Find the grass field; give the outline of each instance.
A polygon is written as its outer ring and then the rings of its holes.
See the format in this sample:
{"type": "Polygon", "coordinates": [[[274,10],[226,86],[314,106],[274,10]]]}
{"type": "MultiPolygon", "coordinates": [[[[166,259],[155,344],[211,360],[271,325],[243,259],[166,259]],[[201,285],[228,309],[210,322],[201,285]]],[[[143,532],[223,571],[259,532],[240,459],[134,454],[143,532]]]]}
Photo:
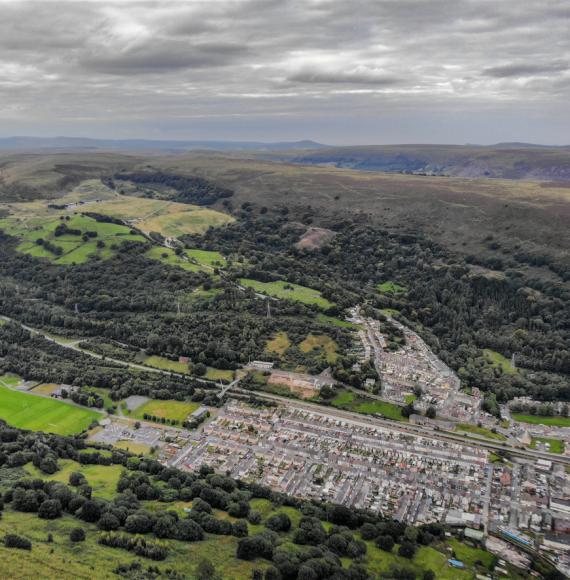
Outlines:
{"type": "Polygon", "coordinates": [[[452,548],[455,554],[456,558],[463,562],[468,566],[475,566],[478,562],[490,571],[493,569],[497,561],[497,557],[487,551],[472,547],[462,543],[453,538],[449,540],[449,544],[452,548]]]}
{"type": "Polygon", "coordinates": [[[321,323],[339,327],[353,329],[359,326],[349,321],[342,320],[336,317],[326,315],[320,312],[317,316],[317,320],[321,323]]]}
{"type": "Polygon", "coordinates": [[[83,465],[71,460],[59,460],[60,470],[51,475],[47,475],[39,470],[33,464],[27,464],[25,468],[31,476],[50,481],[56,481],[67,484],[69,480],[69,475],[75,471],[82,473],[86,478],[89,484],[92,488],[95,496],[110,500],[115,496],[118,481],[121,473],[124,468],[120,465],[112,465],[108,466],[96,465],[83,465]]]}
{"type": "Polygon", "coordinates": [[[233,218],[223,213],[194,205],[158,200],[118,195],[116,199],[97,204],[96,208],[97,212],[133,221],[139,229],[145,232],[158,232],[167,237],[178,237],[184,234],[202,234],[210,227],[217,227],[233,222],[233,218]]]}
{"type": "Polygon", "coordinates": [[[511,364],[509,359],[497,352],[490,349],[485,349],[483,350],[485,358],[492,366],[501,368],[505,374],[514,374],[518,371],[511,364]]]}
{"type": "Polygon", "coordinates": [[[0,386],[0,418],[5,420],[10,424],[18,428],[55,433],[62,435],[70,435],[78,433],[84,430],[93,422],[101,418],[101,413],[78,407],[48,398],[11,390],[0,386]]]}
{"type": "Polygon", "coordinates": [[[270,353],[274,353],[280,355],[278,356],[283,356],[285,352],[291,345],[290,341],[286,332],[278,332],[273,339],[269,340],[266,345],[265,350],[270,353]]]}
{"type": "Polygon", "coordinates": [[[489,429],[475,425],[469,424],[461,424],[457,424],[457,430],[478,435],[484,437],[491,439],[500,440],[506,440],[505,436],[499,433],[494,433],[489,429]]]}
{"type": "Polygon", "coordinates": [[[526,423],[535,424],[541,424],[551,426],[570,427],[570,417],[552,416],[547,416],[529,415],[517,413],[513,413],[512,416],[515,421],[526,423]]]}
{"type": "Polygon", "coordinates": [[[174,372],[183,374],[190,372],[188,363],[182,363],[178,361],[174,361],[164,357],[154,355],[147,357],[144,361],[145,365],[160,369],[174,372]]]}
{"type": "Polygon", "coordinates": [[[28,219],[8,218],[0,221],[0,225],[8,234],[13,235],[21,239],[21,243],[17,246],[18,251],[40,258],[45,258],[57,264],[81,264],[96,256],[105,259],[115,254],[113,247],[118,245],[124,241],[136,241],[143,242],[144,238],[137,234],[132,234],[129,228],[121,225],[98,222],[91,218],[81,215],[71,215],[69,221],[62,222],[59,218],[55,217],[49,219],[34,217],[28,219]],[[81,235],[67,234],[55,237],[54,231],[60,223],[65,223],[70,229],[79,230],[83,233],[89,231],[98,233],[96,237],[84,242],[81,235]],[[36,244],[40,238],[63,250],[59,257],[50,251],[43,245],[36,244]],[[104,242],[104,247],[98,249],[97,242],[104,242]]]}
{"type": "Polygon", "coordinates": [[[387,418],[402,421],[406,420],[402,414],[402,408],[394,404],[382,401],[367,399],[350,391],[341,391],[330,403],[335,407],[363,414],[380,414],[387,418]]]}
{"type": "Polygon", "coordinates": [[[317,335],[309,334],[306,339],[299,344],[299,348],[302,352],[307,353],[317,350],[322,350],[327,361],[332,364],[335,363],[338,358],[337,350],[338,346],[334,340],[325,335],[317,335]]]}
{"type": "Polygon", "coordinates": [[[536,450],[538,442],[549,445],[548,451],[552,453],[559,454],[564,453],[565,448],[565,444],[563,440],[555,439],[551,438],[535,437],[532,437],[531,448],[536,450]]]}
{"type": "Polygon", "coordinates": [[[55,383],[43,383],[32,389],[31,393],[38,395],[50,395],[59,388],[59,385],[55,383]]]}
{"type": "Polygon", "coordinates": [[[177,266],[185,270],[195,272],[205,271],[203,267],[197,264],[192,263],[175,254],[175,253],[172,249],[156,246],[148,250],[145,254],[147,257],[172,266],[177,266]]]}
{"type": "Polygon", "coordinates": [[[150,452],[151,446],[140,443],[124,440],[113,443],[113,446],[119,449],[125,450],[135,454],[147,454],[150,452]]]}
{"type": "Polygon", "coordinates": [[[380,283],[377,287],[380,292],[388,294],[398,295],[405,294],[408,290],[407,288],[396,283],[392,281],[385,281],[387,282],[380,283]]]}
{"type": "Polygon", "coordinates": [[[20,376],[10,373],[5,373],[7,374],[0,375],[0,385],[9,386],[7,387],[19,385],[18,384],[23,381],[22,380],[20,376]]]}
{"type": "Polygon", "coordinates": [[[143,419],[144,413],[158,417],[183,422],[188,416],[191,413],[200,407],[199,403],[181,401],[165,400],[150,400],[145,403],[133,411],[130,416],[136,419],[143,419]]]}
{"type": "Polygon", "coordinates": [[[211,367],[207,367],[207,371],[205,377],[207,379],[215,381],[221,380],[224,381],[232,381],[234,377],[233,371],[230,370],[218,369],[211,367]]]}
{"type": "Polygon", "coordinates": [[[227,264],[225,257],[221,253],[217,252],[198,249],[190,249],[185,251],[185,254],[190,258],[196,261],[200,264],[212,267],[225,267],[227,264]]]}
{"type": "Polygon", "coordinates": [[[248,279],[241,279],[240,282],[243,286],[252,288],[257,292],[283,299],[295,301],[310,305],[314,304],[324,309],[330,308],[333,304],[323,297],[319,291],[313,289],[283,281],[267,282],[260,282],[256,280],[248,279]]]}

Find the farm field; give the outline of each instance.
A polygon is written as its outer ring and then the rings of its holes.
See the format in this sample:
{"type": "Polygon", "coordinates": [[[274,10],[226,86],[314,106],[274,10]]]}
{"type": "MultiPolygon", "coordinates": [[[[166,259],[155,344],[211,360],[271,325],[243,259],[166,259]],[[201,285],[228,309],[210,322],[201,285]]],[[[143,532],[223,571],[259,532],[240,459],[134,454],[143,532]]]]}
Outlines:
{"type": "Polygon", "coordinates": [[[115,254],[114,246],[118,246],[124,241],[132,241],[143,242],[144,238],[138,234],[132,233],[128,227],[116,224],[98,222],[90,217],[79,215],[71,215],[69,220],[62,220],[56,217],[49,219],[38,217],[32,217],[28,219],[8,218],[0,220],[0,226],[9,234],[19,238],[21,242],[17,247],[18,251],[40,258],[45,258],[54,263],[63,265],[74,264],[81,264],[96,256],[102,259],[107,259],[115,254]],[[56,237],[55,229],[63,223],[71,230],[81,231],[80,235],[65,233],[56,237]],[[49,243],[51,247],[58,248],[61,254],[56,254],[44,243],[37,244],[39,239],[49,243]],[[82,235],[88,232],[95,232],[96,236],[83,240],[82,235]]]}
{"type": "Polygon", "coordinates": [[[222,254],[218,252],[198,249],[189,249],[184,252],[188,257],[194,260],[203,265],[214,267],[225,267],[227,264],[226,258],[222,254]]]}
{"type": "Polygon", "coordinates": [[[564,453],[565,447],[564,441],[557,439],[551,438],[535,437],[532,438],[531,446],[532,450],[537,448],[537,443],[548,444],[549,446],[548,451],[552,453],[559,454],[564,453]]]}
{"type": "Polygon", "coordinates": [[[243,286],[251,288],[257,292],[283,299],[291,300],[304,303],[309,305],[314,304],[323,309],[329,309],[333,304],[322,296],[320,292],[316,290],[284,281],[267,282],[261,282],[256,280],[243,278],[239,281],[243,286]]]}
{"type": "Polygon", "coordinates": [[[513,413],[512,416],[515,421],[526,423],[535,424],[541,424],[551,426],[570,427],[570,417],[552,416],[548,416],[529,415],[517,413],[513,413]]]}
{"type": "Polygon", "coordinates": [[[463,424],[459,423],[461,424],[457,424],[457,430],[478,435],[484,437],[491,439],[500,440],[506,440],[505,436],[499,433],[494,433],[489,429],[475,425],[469,424],[463,424]]]}
{"type": "Polygon", "coordinates": [[[221,212],[197,206],[174,202],[126,196],[118,196],[115,200],[104,202],[97,205],[97,212],[131,221],[141,230],[145,232],[158,232],[167,237],[178,237],[184,234],[202,234],[210,227],[222,226],[235,220],[231,217],[221,212]]]}
{"type": "Polygon", "coordinates": [[[15,427],[37,431],[42,431],[64,435],[71,435],[79,433],[88,427],[93,422],[103,417],[100,413],[44,397],[34,395],[11,390],[5,387],[0,387],[0,417],[15,427]]]}
{"type": "Polygon", "coordinates": [[[198,272],[206,270],[202,266],[190,262],[180,257],[171,249],[158,246],[154,246],[145,253],[147,257],[172,266],[177,266],[185,270],[193,272],[198,272]]]}
{"type": "Polygon", "coordinates": [[[199,403],[181,401],[165,400],[150,400],[131,412],[130,417],[143,420],[145,413],[151,415],[162,418],[183,422],[188,416],[191,413],[200,407],[199,403]]]}
{"type": "Polygon", "coordinates": [[[339,408],[364,414],[380,414],[387,418],[399,421],[407,420],[403,416],[401,407],[391,403],[377,400],[367,399],[350,391],[341,391],[336,397],[331,400],[332,406],[339,408]]]}
{"type": "Polygon", "coordinates": [[[325,335],[317,335],[309,334],[306,339],[299,344],[299,348],[302,352],[307,353],[317,350],[322,350],[328,363],[334,364],[338,358],[337,350],[338,346],[334,340],[325,335]]]}
{"type": "Polygon", "coordinates": [[[492,364],[492,366],[501,368],[505,374],[514,374],[518,371],[511,364],[510,360],[499,353],[490,349],[483,349],[484,355],[487,361],[492,364]]]}

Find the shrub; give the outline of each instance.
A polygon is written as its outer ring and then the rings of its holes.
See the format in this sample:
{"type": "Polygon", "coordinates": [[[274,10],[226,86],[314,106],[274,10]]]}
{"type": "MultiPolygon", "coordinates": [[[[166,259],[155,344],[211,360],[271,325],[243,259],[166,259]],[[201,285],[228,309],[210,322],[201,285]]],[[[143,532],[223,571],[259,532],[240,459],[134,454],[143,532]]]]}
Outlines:
{"type": "Polygon", "coordinates": [[[15,534],[7,534],[4,538],[4,544],[6,548],[14,548],[27,550],[31,550],[33,544],[27,539],[22,537],[15,534]]]}
{"type": "Polygon", "coordinates": [[[81,542],[85,541],[86,535],[84,529],[80,527],[76,527],[71,530],[70,535],[70,540],[73,542],[81,542]]]}

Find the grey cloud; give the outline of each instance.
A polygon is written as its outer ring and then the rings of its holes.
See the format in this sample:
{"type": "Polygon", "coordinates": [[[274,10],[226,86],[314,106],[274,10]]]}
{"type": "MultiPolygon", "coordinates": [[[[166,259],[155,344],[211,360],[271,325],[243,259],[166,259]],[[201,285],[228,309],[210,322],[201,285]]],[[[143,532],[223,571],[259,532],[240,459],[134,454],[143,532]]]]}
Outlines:
{"type": "Polygon", "coordinates": [[[291,82],[326,84],[354,84],[358,85],[363,84],[381,86],[391,86],[402,82],[402,79],[393,76],[376,73],[375,71],[344,71],[310,70],[302,70],[289,76],[287,80],[291,82]]]}
{"type": "Polygon", "coordinates": [[[514,78],[541,75],[568,70],[569,66],[568,64],[560,63],[551,63],[542,65],[536,64],[509,64],[488,68],[483,70],[483,74],[490,77],[499,78],[514,78]]]}

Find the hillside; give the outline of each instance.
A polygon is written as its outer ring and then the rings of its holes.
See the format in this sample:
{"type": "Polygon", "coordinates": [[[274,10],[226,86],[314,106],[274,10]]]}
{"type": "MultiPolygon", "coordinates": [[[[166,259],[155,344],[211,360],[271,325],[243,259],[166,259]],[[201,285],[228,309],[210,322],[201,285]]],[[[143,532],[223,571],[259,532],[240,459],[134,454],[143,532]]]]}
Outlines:
{"type": "Polygon", "coordinates": [[[492,178],[550,180],[565,181],[570,180],[570,147],[551,147],[514,143],[506,143],[493,146],[419,145],[358,146],[352,147],[335,147],[306,152],[289,158],[292,162],[304,164],[330,165],[338,167],[375,171],[475,178],[485,177],[492,178]]]}

